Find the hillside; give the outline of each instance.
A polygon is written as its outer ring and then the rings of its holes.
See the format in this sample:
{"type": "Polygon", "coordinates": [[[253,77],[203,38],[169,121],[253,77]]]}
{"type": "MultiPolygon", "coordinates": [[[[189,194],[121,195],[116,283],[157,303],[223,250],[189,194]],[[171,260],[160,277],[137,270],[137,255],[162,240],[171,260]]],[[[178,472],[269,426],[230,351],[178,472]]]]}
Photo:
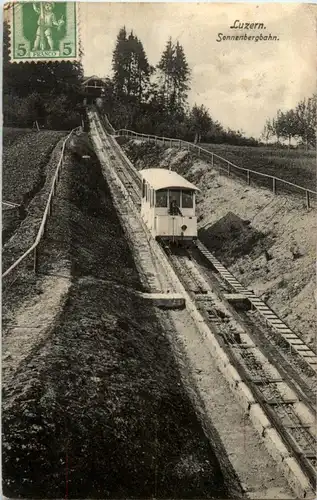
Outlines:
{"type": "MultiPolygon", "coordinates": [[[[3,314],[3,402],[2,413],[3,439],[3,491],[9,497],[48,498],[194,498],[230,498],[215,452],[206,438],[185,390],[167,337],[153,307],[144,301],[138,293],[142,288],[128,244],[113,207],[109,189],[102,176],[99,163],[94,159],[88,162],[68,154],[66,159],[46,237],[41,247],[38,277],[21,271],[13,285],[5,290],[3,314]],[[24,325],[18,329],[11,325],[24,325]]],[[[30,212],[24,222],[24,231],[33,226],[34,212],[30,212]]],[[[21,227],[18,235],[22,239],[24,235],[21,227]]]]}
{"type": "Polygon", "coordinates": [[[52,151],[59,139],[67,134],[65,132],[47,131],[36,132],[29,129],[24,129],[4,128],[3,133],[3,159],[2,182],[2,193],[3,199],[17,203],[25,203],[31,199],[34,192],[40,187],[43,182],[43,168],[48,162],[52,151]]]}
{"type": "Polygon", "coordinates": [[[316,329],[316,305],[314,295],[315,273],[315,243],[316,219],[314,210],[307,211],[304,200],[281,194],[275,196],[268,190],[241,183],[222,174],[203,161],[195,159],[188,152],[140,141],[131,140],[125,143],[124,149],[137,168],[162,167],[170,167],[198,186],[201,191],[197,201],[197,211],[200,235],[204,231],[210,234],[208,246],[241,282],[251,288],[268,303],[270,307],[309,343],[315,342],[314,335],[316,329]],[[248,227],[248,232],[241,234],[240,228],[248,227]]]}
{"type": "Polygon", "coordinates": [[[316,151],[312,150],[306,152],[302,149],[292,149],[288,150],[285,148],[281,149],[265,147],[255,147],[235,146],[224,144],[201,144],[202,147],[211,151],[221,156],[240,167],[256,171],[280,178],[310,189],[316,189],[316,151]]]}
{"type": "Polygon", "coordinates": [[[2,242],[3,246],[7,242],[24,218],[29,205],[33,198],[45,183],[47,174],[47,167],[53,150],[60,139],[65,136],[65,132],[47,131],[36,132],[35,130],[14,128],[4,128],[3,135],[2,181],[2,197],[3,201],[17,203],[21,207],[14,209],[7,209],[2,211],[2,242]]]}

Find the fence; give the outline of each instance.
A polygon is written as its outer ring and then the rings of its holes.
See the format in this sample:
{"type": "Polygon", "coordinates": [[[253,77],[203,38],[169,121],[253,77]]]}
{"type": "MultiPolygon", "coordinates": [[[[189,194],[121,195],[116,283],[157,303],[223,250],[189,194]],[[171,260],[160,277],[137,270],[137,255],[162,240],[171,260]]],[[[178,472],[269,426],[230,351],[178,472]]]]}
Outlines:
{"type": "Polygon", "coordinates": [[[81,130],[81,127],[77,127],[70,132],[64,141],[63,144],[60,158],[53,177],[51,187],[46,205],[39,229],[36,238],[34,242],[23,255],[18,258],[2,275],[2,279],[9,275],[11,272],[33,252],[33,269],[35,273],[37,269],[38,259],[38,250],[37,248],[44,234],[46,225],[48,218],[51,213],[52,209],[52,203],[56,190],[56,188],[63,162],[63,160],[66,144],[68,140],[75,131],[81,130]]]}
{"type": "Polygon", "coordinates": [[[208,150],[190,142],[176,139],[138,133],[127,129],[121,129],[116,131],[116,135],[144,139],[150,142],[167,144],[170,147],[175,147],[179,149],[185,149],[210,162],[212,166],[224,172],[229,176],[234,176],[245,181],[249,186],[252,180],[263,187],[270,188],[276,195],[279,188],[287,192],[296,193],[305,197],[306,205],[309,210],[313,198],[315,201],[317,197],[317,192],[292,183],[283,179],[256,171],[240,167],[220,156],[208,150]]]}
{"type": "Polygon", "coordinates": [[[110,134],[116,134],[116,131],[111,124],[106,114],[98,113],[98,115],[106,129],[110,134]]]}
{"type": "Polygon", "coordinates": [[[2,201],[2,206],[3,204],[2,210],[5,209],[10,209],[19,208],[20,206],[19,204],[12,202],[10,202],[2,201]]]}

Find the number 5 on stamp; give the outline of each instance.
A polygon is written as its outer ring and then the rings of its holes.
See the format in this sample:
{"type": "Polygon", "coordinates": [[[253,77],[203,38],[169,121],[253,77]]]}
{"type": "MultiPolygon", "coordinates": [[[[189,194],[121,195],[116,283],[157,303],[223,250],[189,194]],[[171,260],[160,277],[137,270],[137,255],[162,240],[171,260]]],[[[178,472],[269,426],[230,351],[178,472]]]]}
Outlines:
{"type": "Polygon", "coordinates": [[[11,62],[49,61],[68,60],[79,60],[79,46],[77,32],[78,21],[77,6],[76,2],[16,2],[12,5],[11,16],[11,43],[10,52],[11,62]]]}

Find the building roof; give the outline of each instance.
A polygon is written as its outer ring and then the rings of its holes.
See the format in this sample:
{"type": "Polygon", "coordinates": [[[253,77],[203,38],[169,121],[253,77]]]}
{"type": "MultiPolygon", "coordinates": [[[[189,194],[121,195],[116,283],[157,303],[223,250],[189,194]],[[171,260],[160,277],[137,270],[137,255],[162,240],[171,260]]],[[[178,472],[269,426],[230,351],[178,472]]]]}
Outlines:
{"type": "Polygon", "coordinates": [[[172,188],[181,188],[199,191],[199,190],[195,185],[191,183],[175,172],[171,170],[160,168],[151,168],[149,169],[145,169],[140,171],[141,178],[147,181],[154,190],[172,188]]]}
{"type": "Polygon", "coordinates": [[[87,84],[90,80],[98,80],[103,82],[104,84],[105,80],[106,79],[96,76],[97,75],[94,75],[90,76],[84,77],[84,79],[82,83],[83,83],[83,85],[87,84]]]}

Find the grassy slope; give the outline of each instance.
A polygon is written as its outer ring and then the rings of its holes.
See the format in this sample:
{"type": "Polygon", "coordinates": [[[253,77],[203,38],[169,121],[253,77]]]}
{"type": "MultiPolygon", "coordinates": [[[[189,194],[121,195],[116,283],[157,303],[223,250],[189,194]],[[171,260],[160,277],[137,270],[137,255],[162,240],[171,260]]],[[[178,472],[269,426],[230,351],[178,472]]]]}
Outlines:
{"type": "Polygon", "coordinates": [[[238,166],[270,175],[281,178],[307,188],[315,189],[316,183],[316,155],[315,151],[306,152],[302,150],[295,150],[277,149],[262,147],[233,146],[224,144],[201,144],[201,146],[225,158],[238,166]]]}
{"type": "Polygon", "coordinates": [[[3,159],[2,182],[2,192],[3,200],[19,203],[27,203],[43,181],[43,169],[49,160],[51,152],[59,139],[66,134],[65,132],[47,131],[36,132],[29,129],[24,129],[4,128],[3,133],[3,159]]]}

